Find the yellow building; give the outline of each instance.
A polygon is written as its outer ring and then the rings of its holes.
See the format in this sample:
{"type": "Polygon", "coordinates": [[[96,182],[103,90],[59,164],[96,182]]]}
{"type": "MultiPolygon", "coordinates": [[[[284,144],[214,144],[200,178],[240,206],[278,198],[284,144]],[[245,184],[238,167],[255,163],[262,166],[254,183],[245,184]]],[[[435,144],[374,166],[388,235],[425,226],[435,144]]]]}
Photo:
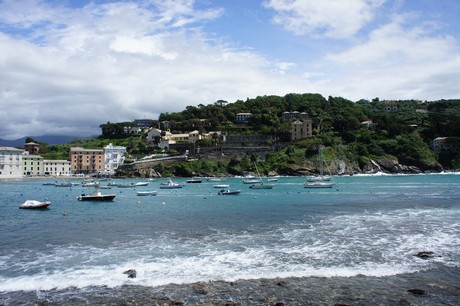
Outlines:
{"type": "Polygon", "coordinates": [[[70,150],[70,158],[71,170],[73,174],[88,174],[104,172],[104,151],[101,149],[85,149],[78,147],[71,147],[70,150]]]}

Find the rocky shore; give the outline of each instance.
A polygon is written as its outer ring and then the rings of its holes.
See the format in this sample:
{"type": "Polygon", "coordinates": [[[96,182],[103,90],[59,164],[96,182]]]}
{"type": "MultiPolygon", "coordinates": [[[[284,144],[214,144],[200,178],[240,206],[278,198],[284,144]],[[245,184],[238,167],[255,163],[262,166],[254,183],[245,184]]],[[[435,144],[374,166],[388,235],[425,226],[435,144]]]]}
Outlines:
{"type": "Polygon", "coordinates": [[[63,290],[56,290],[29,292],[0,293],[0,305],[161,305],[315,305],[460,305],[460,268],[456,267],[449,268],[444,266],[433,270],[407,274],[382,277],[357,276],[351,277],[316,277],[240,280],[232,282],[218,281],[213,281],[190,284],[173,284],[157,287],[134,286],[128,285],[116,288],[100,287],[93,287],[80,289],[70,288],[63,290]]]}

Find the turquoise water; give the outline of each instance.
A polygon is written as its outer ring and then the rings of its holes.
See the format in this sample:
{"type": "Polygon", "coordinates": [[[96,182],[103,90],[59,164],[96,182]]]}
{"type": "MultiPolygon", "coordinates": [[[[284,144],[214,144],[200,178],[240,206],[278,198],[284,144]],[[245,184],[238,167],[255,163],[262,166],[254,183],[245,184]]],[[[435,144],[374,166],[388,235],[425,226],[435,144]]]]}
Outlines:
{"type": "MultiPolygon", "coordinates": [[[[92,189],[79,186],[65,188],[42,185],[46,180],[0,181],[0,291],[65,289],[73,287],[102,286],[115,287],[127,284],[158,286],[170,283],[189,283],[198,281],[266,278],[299,276],[384,276],[425,271],[437,266],[454,267],[460,265],[460,174],[389,176],[351,176],[335,178],[336,188],[315,190],[303,188],[304,177],[280,177],[273,190],[254,190],[243,184],[241,178],[228,178],[222,183],[229,184],[231,189],[242,189],[241,195],[220,196],[212,185],[217,183],[186,184],[184,179],[174,180],[185,184],[184,188],[171,190],[159,189],[160,180],[150,182],[149,186],[130,189],[114,187],[101,192],[118,194],[113,202],[77,202],[77,196],[92,189]],[[53,202],[48,210],[22,210],[17,207],[27,199],[42,199],[46,197],[53,202]],[[411,255],[420,251],[434,251],[437,256],[432,260],[421,260],[411,255]],[[136,196],[136,190],[158,190],[157,196],[143,197],[136,196]],[[137,278],[129,279],[122,272],[130,269],[137,269],[137,278]]],[[[124,184],[140,180],[123,180],[124,184]]]]}

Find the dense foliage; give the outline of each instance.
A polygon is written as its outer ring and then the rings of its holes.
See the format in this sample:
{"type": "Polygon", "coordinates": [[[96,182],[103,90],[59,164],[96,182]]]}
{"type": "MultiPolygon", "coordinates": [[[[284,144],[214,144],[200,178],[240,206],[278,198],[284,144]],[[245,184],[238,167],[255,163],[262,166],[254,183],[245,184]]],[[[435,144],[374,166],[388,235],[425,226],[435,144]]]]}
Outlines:
{"type": "MultiPolygon", "coordinates": [[[[208,105],[188,106],[181,112],[161,113],[158,120],[162,129],[168,129],[174,133],[187,132],[197,130],[201,132],[222,131],[231,134],[261,134],[273,136],[276,141],[282,144],[282,150],[267,155],[261,169],[266,172],[292,169],[292,165],[303,163],[307,159],[313,159],[318,146],[329,147],[329,159],[346,159],[360,167],[364,167],[372,159],[383,157],[395,159],[401,163],[427,169],[434,169],[439,161],[447,168],[460,168],[460,158],[456,152],[452,152],[436,156],[430,147],[432,140],[437,137],[451,137],[453,142],[460,134],[460,100],[446,100],[426,102],[412,100],[396,101],[362,100],[354,102],[341,97],[331,97],[325,98],[319,94],[288,94],[284,96],[262,96],[232,103],[221,100],[208,105]],[[283,112],[306,112],[313,121],[313,139],[290,143],[290,122],[282,119],[283,112]],[[252,116],[246,126],[235,122],[236,114],[250,112],[252,116]],[[389,110],[388,105],[396,106],[389,110]],[[367,121],[372,124],[362,124],[367,121]]],[[[146,142],[146,135],[141,133],[133,135],[135,128],[132,122],[108,123],[100,125],[102,133],[100,137],[87,140],[75,140],[65,145],[49,146],[43,143],[41,151],[46,158],[54,158],[67,159],[69,147],[101,148],[110,143],[126,146],[133,158],[154,153],[156,148],[146,142]]],[[[174,174],[189,174],[199,172],[204,169],[209,173],[224,170],[231,174],[238,174],[252,168],[251,156],[244,156],[238,159],[222,160],[220,164],[204,162],[199,163],[179,164],[174,170],[164,169],[174,174]]],[[[213,146],[213,141],[203,141],[200,146],[213,146]]]]}

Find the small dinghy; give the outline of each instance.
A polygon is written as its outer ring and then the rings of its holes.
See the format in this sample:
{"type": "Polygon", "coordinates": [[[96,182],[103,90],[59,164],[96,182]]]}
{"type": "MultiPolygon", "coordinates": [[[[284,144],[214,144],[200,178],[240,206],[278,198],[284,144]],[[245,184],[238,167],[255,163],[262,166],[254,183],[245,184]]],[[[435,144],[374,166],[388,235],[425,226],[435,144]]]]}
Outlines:
{"type": "Polygon", "coordinates": [[[51,202],[47,200],[43,201],[31,200],[26,200],[26,201],[18,207],[21,209],[43,209],[48,207],[51,203],[51,202]]]}

